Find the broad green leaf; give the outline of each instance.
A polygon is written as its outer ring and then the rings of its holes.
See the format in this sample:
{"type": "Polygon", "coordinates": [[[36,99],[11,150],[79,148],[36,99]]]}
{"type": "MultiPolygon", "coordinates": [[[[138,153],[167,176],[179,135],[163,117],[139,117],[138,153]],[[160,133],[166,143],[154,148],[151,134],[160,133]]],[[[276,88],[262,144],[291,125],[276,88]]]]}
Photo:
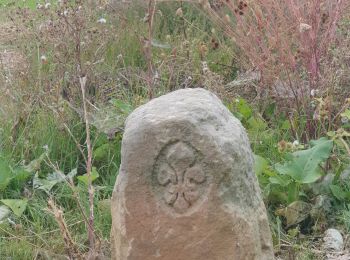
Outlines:
{"type": "Polygon", "coordinates": [[[61,172],[54,172],[50,174],[45,178],[39,178],[37,172],[35,175],[33,181],[33,185],[35,189],[39,189],[43,190],[48,193],[49,193],[54,186],[59,183],[65,182],[66,180],[68,181],[74,178],[74,177],[77,173],[77,169],[76,168],[71,171],[71,172],[66,175],[65,175],[61,172]]]}
{"type": "Polygon", "coordinates": [[[264,158],[261,156],[254,154],[254,169],[255,173],[257,176],[263,173],[263,172],[268,166],[268,161],[264,158]]]}
{"type": "Polygon", "coordinates": [[[294,182],[291,182],[288,186],[287,188],[288,192],[288,203],[291,203],[298,200],[299,198],[299,187],[298,183],[294,182]]]}
{"type": "Polygon", "coordinates": [[[252,111],[253,113],[252,109],[247,103],[244,99],[240,98],[237,104],[238,112],[243,115],[244,119],[249,119],[252,115],[252,111]]]}
{"type": "Polygon", "coordinates": [[[311,140],[309,144],[310,144],[311,148],[312,147],[323,144],[329,142],[331,142],[331,140],[329,140],[329,139],[325,137],[321,137],[320,139],[315,140],[311,140]]]}
{"type": "Polygon", "coordinates": [[[341,189],[342,188],[337,185],[331,185],[329,186],[332,193],[337,199],[341,201],[345,199],[347,197],[347,193],[341,189]]]}
{"type": "Polygon", "coordinates": [[[46,150],[44,153],[40,155],[40,157],[30,162],[28,165],[24,166],[24,169],[28,172],[34,172],[40,169],[41,164],[44,159],[45,159],[48,154],[48,153],[46,150]]]}
{"type": "Polygon", "coordinates": [[[106,143],[96,148],[93,153],[94,157],[94,160],[99,162],[107,159],[110,152],[113,148],[114,148],[112,143],[106,143]]]}
{"type": "Polygon", "coordinates": [[[8,162],[7,162],[0,157],[0,191],[5,190],[9,183],[12,177],[12,173],[10,168],[8,162]]]}
{"type": "MultiPolygon", "coordinates": [[[[93,167],[91,173],[91,182],[93,182],[95,180],[99,177],[99,175],[95,167],[93,167]]],[[[79,181],[83,183],[87,186],[88,186],[88,176],[87,174],[83,174],[85,175],[79,176],[77,177],[79,181]]]]}
{"type": "Polygon", "coordinates": [[[64,177],[60,176],[62,175],[58,173],[54,173],[50,174],[45,178],[39,178],[38,173],[36,173],[33,179],[33,186],[35,189],[39,189],[49,193],[51,190],[56,184],[64,181],[64,177]]]}
{"type": "Polygon", "coordinates": [[[21,216],[25,210],[27,206],[28,200],[26,199],[3,199],[5,200],[0,200],[2,203],[10,208],[16,216],[21,217],[21,216]]]}
{"type": "Polygon", "coordinates": [[[0,208],[0,223],[9,215],[11,211],[10,210],[7,206],[3,205],[1,205],[0,208]]]}
{"type": "Polygon", "coordinates": [[[69,172],[66,176],[66,179],[71,180],[76,176],[77,172],[77,168],[75,168],[69,172]]]}
{"type": "Polygon", "coordinates": [[[297,151],[293,153],[291,161],[285,163],[284,165],[278,164],[275,165],[276,170],[281,174],[290,176],[296,181],[300,183],[310,183],[314,182],[323,175],[319,166],[321,162],[323,162],[329,158],[333,145],[333,141],[322,138],[321,139],[311,142],[312,147],[306,150],[297,151]]]}
{"type": "Polygon", "coordinates": [[[269,179],[270,183],[275,184],[282,185],[280,186],[285,187],[291,182],[291,178],[289,176],[285,175],[281,175],[277,174],[279,175],[269,177],[269,179]]]}

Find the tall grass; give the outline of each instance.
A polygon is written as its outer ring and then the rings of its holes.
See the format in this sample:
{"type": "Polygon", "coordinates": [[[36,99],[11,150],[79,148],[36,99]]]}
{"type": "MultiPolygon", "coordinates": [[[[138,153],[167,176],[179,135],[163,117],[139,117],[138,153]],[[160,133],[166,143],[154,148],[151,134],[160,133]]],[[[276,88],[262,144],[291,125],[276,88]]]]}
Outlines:
{"type": "Polygon", "coordinates": [[[312,0],[308,1],[298,0],[258,0],[250,1],[220,0],[214,2],[219,3],[219,7],[212,5],[206,0],[200,0],[201,5],[210,17],[225,33],[239,49],[241,61],[239,61],[246,70],[253,70],[259,73],[259,84],[260,96],[275,96],[283,106],[288,108],[290,113],[294,110],[301,116],[303,113],[306,117],[306,139],[316,136],[315,110],[309,105],[316,92],[320,95],[333,93],[335,75],[339,75],[339,68],[334,63],[333,47],[338,44],[343,45],[347,40],[346,35],[337,32],[338,24],[348,14],[350,5],[349,1],[341,0],[332,1],[326,0],[312,0]]]}

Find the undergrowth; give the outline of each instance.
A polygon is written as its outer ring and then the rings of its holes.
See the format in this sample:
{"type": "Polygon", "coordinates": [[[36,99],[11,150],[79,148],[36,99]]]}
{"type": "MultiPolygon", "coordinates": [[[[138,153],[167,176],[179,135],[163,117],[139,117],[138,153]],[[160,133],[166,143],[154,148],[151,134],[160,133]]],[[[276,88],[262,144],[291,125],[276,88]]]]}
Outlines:
{"type": "MultiPolygon", "coordinates": [[[[202,87],[211,90],[221,98],[229,110],[240,120],[247,130],[255,157],[255,169],[269,214],[276,255],[284,259],[321,259],[320,238],[327,227],[335,227],[345,232],[350,230],[349,137],[350,102],[348,98],[349,70],[346,54],[348,49],[349,37],[347,30],[350,20],[343,11],[337,14],[334,5],[329,6],[332,24],[320,17],[313,17],[323,25],[336,26],[335,34],[325,34],[322,28],[312,28],[308,19],[318,10],[309,5],[310,13],[303,13],[301,24],[297,17],[297,12],[293,13],[293,26],[287,23],[289,12],[282,13],[284,1],[279,1],[272,13],[267,12],[273,1],[260,1],[262,8],[243,1],[202,1],[198,4],[179,2],[163,3],[136,1],[132,5],[121,3],[107,4],[103,1],[97,1],[91,5],[77,1],[62,1],[58,4],[0,0],[0,20],[10,24],[11,28],[0,28],[6,37],[0,37],[0,125],[0,259],[62,259],[68,255],[83,258],[93,251],[98,252],[98,257],[109,257],[109,236],[111,221],[109,201],[118,172],[121,157],[120,150],[125,118],[138,106],[155,97],[180,88],[202,87]],[[316,58],[303,52],[306,37],[313,32],[327,42],[316,58]],[[272,95],[271,89],[279,82],[285,82],[287,74],[292,76],[288,84],[277,86],[287,93],[296,90],[292,95],[272,95]],[[4,52],[20,54],[25,59],[12,59],[15,66],[4,62],[4,52]],[[254,31],[258,22],[266,26],[266,30],[254,31]],[[302,81],[309,82],[306,89],[297,85],[302,81]],[[87,234],[94,230],[94,244],[87,234]],[[273,29],[280,34],[270,38],[273,29]],[[343,101],[336,101],[340,90],[343,101]],[[260,45],[255,46],[254,41],[260,37],[260,45]],[[293,38],[284,36],[291,30],[293,38]],[[64,242],[62,237],[68,237],[69,243],[64,242]],[[87,163],[91,154],[91,167],[87,163]],[[94,213],[91,220],[91,205],[94,213]],[[282,66],[278,63],[285,59],[282,66]]],[[[286,10],[302,11],[302,1],[294,6],[285,6],[286,10]]],[[[314,0],[314,5],[324,2],[314,0]]],[[[316,42],[311,42],[316,49],[316,42]]]]}

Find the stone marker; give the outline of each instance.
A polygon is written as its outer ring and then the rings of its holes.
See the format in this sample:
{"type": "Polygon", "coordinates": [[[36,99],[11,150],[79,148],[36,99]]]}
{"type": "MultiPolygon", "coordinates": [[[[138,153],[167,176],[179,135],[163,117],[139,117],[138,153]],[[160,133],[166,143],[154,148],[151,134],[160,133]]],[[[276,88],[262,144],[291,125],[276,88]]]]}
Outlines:
{"type": "Polygon", "coordinates": [[[230,113],[216,96],[204,89],[182,89],[155,99],[137,109],[128,117],[122,144],[122,162],[112,198],[112,251],[113,259],[124,260],[146,260],[151,259],[174,260],[270,260],[274,258],[270,232],[265,208],[261,198],[260,191],[253,169],[253,159],[246,133],[240,122],[230,113]]]}

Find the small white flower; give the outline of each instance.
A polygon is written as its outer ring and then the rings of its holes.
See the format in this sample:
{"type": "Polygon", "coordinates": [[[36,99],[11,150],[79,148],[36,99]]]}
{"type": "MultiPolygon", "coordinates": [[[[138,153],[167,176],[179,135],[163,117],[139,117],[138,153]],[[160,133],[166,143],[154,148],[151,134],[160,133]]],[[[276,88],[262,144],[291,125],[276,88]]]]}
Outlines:
{"type": "Polygon", "coordinates": [[[47,144],[42,147],[42,148],[47,151],[49,148],[47,144]]]}
{"type": "Polygon", "coordinates": [[[51,3],[46,3],[45,5],[45,9],[49,9],[51,5],[51,3]]]}
{"type": "Polygon", "coordinates": [[[97,23],[104,24],[107,22],[105,18],[101,18],[97,21],[99,22],[97,23]]]}
{"type": "Polygon", "coordinates": [[[43,5],[41,4],[37,4],[37,9],[42,9],[43,7],[43,5]]]}
{"type": "Polygon", "coordinates": [[[46,63],[47,61],[47,57],[44,55],[43,54],[40,58],[40,59],[42,63],[46,63]]]}
{"type": "Polygon", "coordinates": [[[202,70],[204,74],[209,72],[209,68],[207,63],[208,62],[204,61],[202,63],[202,70]]]}
{"type": "Polygon", "coordinates": [[[311,92],[310,93],[313,98],[316,94],[316,90],[315,89],[311,89],[311,92]]]}
{"type": "Polygon", "coordinates": [[[67,16],[68,14],[68,10],[65,10],[63,13],[64,16],[67,16]]]}
{"type": "Polygon", "coordinates": [[[305,23],[300,23],[299,28],[299,32],[302,33],[307,31],[311,29],[313,27],[305,23]]]}
{"type": "Polygon", "coordinates": [[[299,146],[299,141],[297,140],[295,140],[292,144],[293,147],[295,147],[299,146]]]}

